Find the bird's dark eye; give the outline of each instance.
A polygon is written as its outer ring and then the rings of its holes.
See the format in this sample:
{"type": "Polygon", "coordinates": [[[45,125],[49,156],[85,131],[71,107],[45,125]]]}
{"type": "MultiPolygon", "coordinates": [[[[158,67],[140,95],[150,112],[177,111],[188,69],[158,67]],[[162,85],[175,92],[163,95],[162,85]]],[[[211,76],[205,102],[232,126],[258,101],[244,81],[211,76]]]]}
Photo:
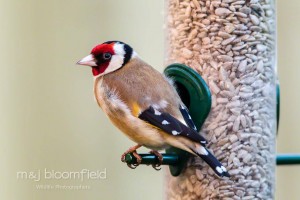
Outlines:
{"type": "Polygon", "coordinates": [[[112,54],[108,53],[104,53],[103,56],[104,61],[105,60],[109,60],[112,56],[112,54]]]}

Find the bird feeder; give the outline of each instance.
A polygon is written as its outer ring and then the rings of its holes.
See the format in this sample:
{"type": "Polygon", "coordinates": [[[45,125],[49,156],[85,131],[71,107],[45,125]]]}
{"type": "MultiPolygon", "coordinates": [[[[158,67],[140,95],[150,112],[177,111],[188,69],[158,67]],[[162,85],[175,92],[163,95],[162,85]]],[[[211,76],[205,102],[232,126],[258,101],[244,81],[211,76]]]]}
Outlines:
{"type": "Polygon", "coordinates": [[[220,1],[196,0],[166,0],[166,60],[167,64],[174,63],[181,63],[190,67],[200,74],[210,88],[212,100],[211,110],[200,131],[209,141],[208,147],[227,169],[231,175],[230,179],[216,177],[212,170],[199,158],[191,157],[180,175],[175,177],[166,172],[166,199],[274,199],[276,157],[275,153],[276,135],[276,61],[275,18],[275,6],[273,0],[247,0],[243,1],[227,0],[220,1]]]}

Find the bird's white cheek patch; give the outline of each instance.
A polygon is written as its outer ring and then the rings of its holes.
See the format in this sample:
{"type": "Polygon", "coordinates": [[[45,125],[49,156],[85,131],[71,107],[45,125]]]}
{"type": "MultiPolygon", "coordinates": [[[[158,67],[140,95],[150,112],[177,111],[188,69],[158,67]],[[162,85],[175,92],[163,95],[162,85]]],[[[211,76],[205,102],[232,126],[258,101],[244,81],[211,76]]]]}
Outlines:
{"type": "Polygon", "coordinates": [[[102,76],[109,73],[114,71],[122,67],[122,66],[124,62],[125,55],[126,53],[124,49],[124,44],[116,44],[115,43],[114,48],[115,55],[112,56],[108,66],[104,72],[97,76],[102,76]]]}
{"type": "Polygon", "coordinates": [[[121,67],[122,67],[124,60],[124,55],[113,55],[109,64],[107,68],[102,75],[107,74],[116,70],[120,68],[121,67]]]}

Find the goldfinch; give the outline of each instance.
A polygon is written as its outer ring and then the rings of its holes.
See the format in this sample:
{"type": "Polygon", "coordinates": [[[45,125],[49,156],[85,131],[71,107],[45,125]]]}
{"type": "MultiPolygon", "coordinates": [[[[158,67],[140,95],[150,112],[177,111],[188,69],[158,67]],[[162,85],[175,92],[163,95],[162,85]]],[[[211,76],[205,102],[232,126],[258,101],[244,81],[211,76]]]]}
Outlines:
{"type": "Polygon", "coordinates": [[[226,169],[210,152],[206,147],[207,143],[206,139],[199,134],[189,114],[188,110],[182,102],[170,80],[141,59],[133,49],[128,45],[119,41],[108,41],[94,47],[89,55],[77,62],[76,64],[90,66],[94,77],[94,93],[97,103],[102,109],[114,125],[118,128],[128,137],[137,144],[126,151],[120,159],[124,162],[126,153],[132,153],[140,164],[141,158],[136,151],[141,146],[151,149],[151,153],[155,154],[162,163],[162,157],[158,150],[166,149],[171,146],[184,150],[194,155],[202,158],[214,171],[219,177],[230,176],[226,169]]]}

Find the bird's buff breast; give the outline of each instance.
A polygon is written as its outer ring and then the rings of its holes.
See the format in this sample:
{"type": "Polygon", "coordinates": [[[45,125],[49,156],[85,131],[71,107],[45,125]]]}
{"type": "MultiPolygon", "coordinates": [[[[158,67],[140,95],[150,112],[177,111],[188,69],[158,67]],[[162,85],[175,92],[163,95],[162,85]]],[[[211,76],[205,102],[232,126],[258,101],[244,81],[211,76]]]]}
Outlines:
{"type": "Polygon", "coordinates": [[[122,97],[119,96],[117,90],[113,88],[109,88],[106,84],[102,77],[95,80],[94,87],[94,92],[96,100],[98,104],[102,109],[115,126],[119,129],[128,137],[133,141],[144,146],[149,148],[158,150],[167,148],[168,146],[165,139],[166,134],[138,118],[133,116],[132,112],[125,102],[122,101],[122,97]]]}

